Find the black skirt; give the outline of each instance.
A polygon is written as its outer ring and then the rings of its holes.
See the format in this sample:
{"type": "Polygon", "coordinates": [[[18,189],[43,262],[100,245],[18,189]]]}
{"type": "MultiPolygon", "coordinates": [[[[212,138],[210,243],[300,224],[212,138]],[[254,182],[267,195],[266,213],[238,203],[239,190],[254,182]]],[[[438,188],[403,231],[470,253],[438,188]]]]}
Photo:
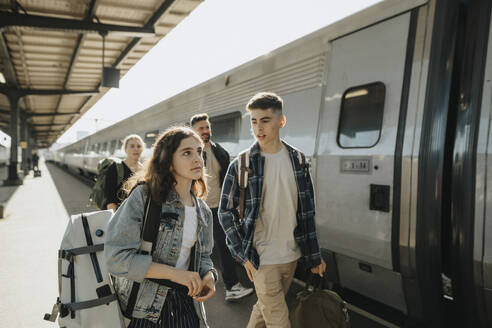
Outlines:
{"type": "Polygon", "coordinates": [[[133,318],[129,324],[128,328],[185,328],[199,328],[199,319],[194,307],[193,300],[191,297],[184,293],[173,289],[169,289],[165,301],[160,317],[156,324],[149,320],[133,318]]]}

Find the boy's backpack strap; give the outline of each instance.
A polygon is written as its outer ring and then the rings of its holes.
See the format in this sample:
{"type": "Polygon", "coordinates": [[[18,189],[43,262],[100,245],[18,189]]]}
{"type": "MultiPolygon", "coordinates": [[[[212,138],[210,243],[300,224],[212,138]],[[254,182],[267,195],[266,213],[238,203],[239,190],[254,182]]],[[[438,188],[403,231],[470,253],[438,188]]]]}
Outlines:
{"type": "Polygon", "coordinates": [[[239,201],[239,208],[240,220],[242,221],[244,218],[245,196],[245,192],[247,187],[249,174],[251,170],[249,167],[249,149],[239,154],[239,164],[238,168],[239,182],[239,188],[240,192],[239,201]]]}
{"type": "Polygon", "coordinates": [[[248,181],[249,167],[249,150],[243,152],[241,152],[239,156],[239,165],[238,169],[239,181],[239,187],[245,189],[246,189],[248,181]]]}
{"type": "Polygon", "coordinates": [[[296,149],[294,151],[296,152],[298,159],[298,160],[305,175],[309,172],[309,163],[307,163],[304,153],[296,149]]]}

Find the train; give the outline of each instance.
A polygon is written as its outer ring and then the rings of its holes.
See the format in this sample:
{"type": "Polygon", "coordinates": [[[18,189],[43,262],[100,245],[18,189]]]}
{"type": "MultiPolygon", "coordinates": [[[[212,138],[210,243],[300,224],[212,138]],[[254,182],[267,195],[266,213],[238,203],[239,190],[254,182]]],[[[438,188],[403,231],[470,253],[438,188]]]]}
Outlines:
{"type": "Polygon", "coordinates": [[[254,94],[260,91],[273,91],[283,98],[287,124],[282,130],[282,138],[304,152],[308,158],[315,188],[317,233],[327,266],[327,280],[344,290],[352,291],[373,303],[393,310],[418,327],[492,327],[492,172],[491,116],[492,82],[491,1],[421,0],[386,0],[325,27],[185,91],[53,153],[52,160],[88,176],[95,176],[99,159],[110,156],[124,157],[120,142],[129,132],[141,135],[147,147],[145,156],[149,155],[155,138],[169,126],[185,124],[193,114],[204,112],[209,114],[213,133],[212,138],[235,156],[254,142],[245,105],[254,94]]]}
{"type": "Polygon", "coordinates": [[[0,167],[3,166],[7,165],[8,163],[10,152],[10,148],[0,143],[0,167]]]}

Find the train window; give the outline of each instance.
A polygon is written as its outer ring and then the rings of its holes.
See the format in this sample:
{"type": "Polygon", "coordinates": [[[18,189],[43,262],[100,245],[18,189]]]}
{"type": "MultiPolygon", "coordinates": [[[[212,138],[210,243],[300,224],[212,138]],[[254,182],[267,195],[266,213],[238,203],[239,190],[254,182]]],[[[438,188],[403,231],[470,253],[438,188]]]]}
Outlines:
{"type": "Polygon", "coordinates": [[[109,151],[112,155],[114,153],[116,148],[117,142],[117,140],[112,140],[110,143],[110,147],[109,151]]]}
{"type": "Polygon", "coordinates": [[[241,113],[238,111],[235,112],[209,118],[212,129],[212,137],[215,142],[238,142],[239,140],[241,119],[241,113]]]}
{"type": "Polygon", "coordinates": [[[88,146],[88,141],[87,139],[84,143],[83,150],[84,153],[87,153],[88,152],[89,144],[88,146]]]}
{"type": "Polygon", "coordinates": [[[145,145],[147,148],[151,148],[153,145],[159,133],[160,132],[157,130],[146,132],[144,138],[145,145]]]}
{"type": "Polygon", "coordinates": [[[375,146],[379,140],[381,132],[385,97],[385,85],[381,81],[369,84],[350,88],[346,90],[342,98],[337,141],[340,147],[345,148],[369,148],[375,146]]]}

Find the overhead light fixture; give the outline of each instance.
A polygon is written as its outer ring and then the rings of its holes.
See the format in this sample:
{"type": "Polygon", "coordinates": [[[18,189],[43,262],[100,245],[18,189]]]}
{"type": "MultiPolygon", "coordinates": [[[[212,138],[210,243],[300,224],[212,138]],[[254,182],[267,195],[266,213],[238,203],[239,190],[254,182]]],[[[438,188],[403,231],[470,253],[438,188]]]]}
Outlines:
{"type": "Polygon", "coordinates": [[[0,84],[5,84],[6,82],[5,78],[2,72],[0,72],[0,84]]]}
{"type": "Polygon", "coordinates": [[[105,43],[105,38],[107,33],[101,33],[102,39],[102,65],[103,69],[102,74],[101,85],[102,87],[115,88],[119,88],[120,72],[120,70],[116,68],[112,67],[106,67],[105,68],[104,63],[105,43]]]}

